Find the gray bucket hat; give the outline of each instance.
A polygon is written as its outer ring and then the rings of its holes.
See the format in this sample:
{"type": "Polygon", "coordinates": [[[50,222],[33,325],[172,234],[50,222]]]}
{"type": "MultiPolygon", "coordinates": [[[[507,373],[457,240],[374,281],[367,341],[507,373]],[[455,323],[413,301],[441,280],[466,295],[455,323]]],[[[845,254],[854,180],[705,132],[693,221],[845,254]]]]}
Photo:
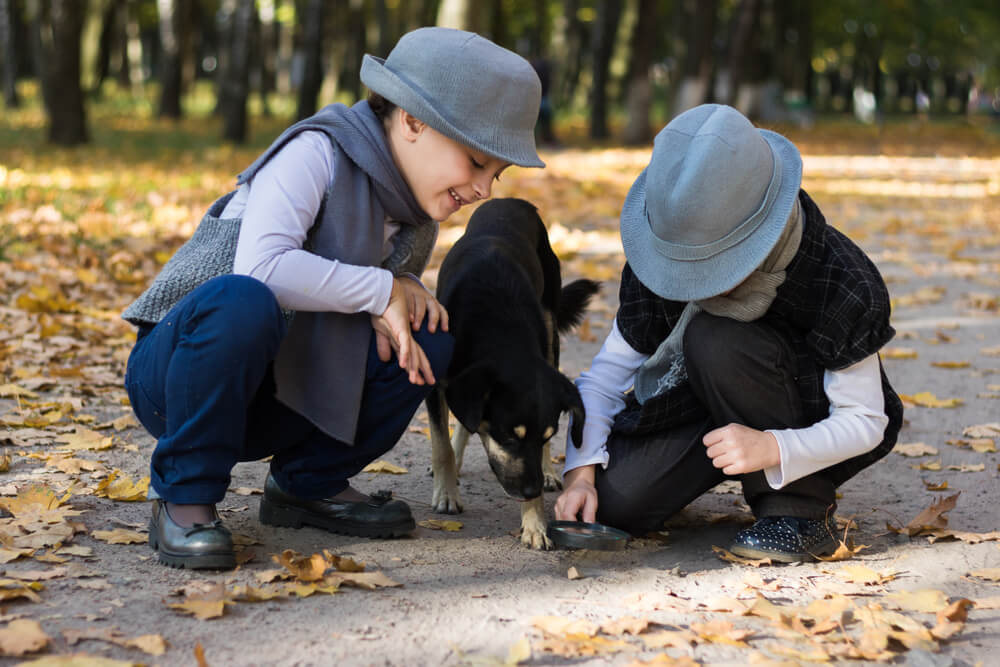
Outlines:
{"type": "Polygon", "coordinates": [[[541,84],[533,68],[524,58],[474,33],[441,27],[427,27],[414,30],[402,36],[385,60],[365,54],[360,73],[361,81],[370,89],[450,138],[508,162],[525,167],[545,167],[535,148],[534,131],[541,99],[541,84]]]}
{"type": "Polygon", "coordinates": [[[755,128],[740,112],[726,105],[700,105],[677,116],[656,136],[650,163],[633,184],[624,202],[620,224],[623,247],[630,266],[643,285],[663,298],[678,301],[696,301],[721,294],[737,286],[762,264],[781,236],[799,192],[802,170],[801,156],[793,143],[777,133],[755,128]]]}

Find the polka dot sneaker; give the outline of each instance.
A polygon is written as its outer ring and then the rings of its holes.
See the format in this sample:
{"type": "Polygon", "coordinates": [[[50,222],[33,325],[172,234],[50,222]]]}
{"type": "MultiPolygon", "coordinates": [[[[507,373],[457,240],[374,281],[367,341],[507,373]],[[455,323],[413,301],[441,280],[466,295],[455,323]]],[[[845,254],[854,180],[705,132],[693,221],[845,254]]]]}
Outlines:
{"type": "Polygon", "coordinates": [[[769,558],[774,561],[785,563],[812,561],[817,560],[816,556],[827,555],[834,552],[839,543],[836,526],[832,519],[808,519],[792,517],[774,516],[759,519],[751,526],[738,532],[728,551],[743,557],[757,559],[769,558]]]}

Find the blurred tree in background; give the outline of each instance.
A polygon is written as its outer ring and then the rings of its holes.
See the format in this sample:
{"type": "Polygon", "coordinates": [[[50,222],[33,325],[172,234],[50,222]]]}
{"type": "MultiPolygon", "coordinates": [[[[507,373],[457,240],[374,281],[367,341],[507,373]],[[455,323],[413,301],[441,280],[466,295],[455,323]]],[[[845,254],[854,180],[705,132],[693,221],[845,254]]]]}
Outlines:
{"type": "Polygon", "coordinates": [[[1000,114],[1000,5],[991,0],[516,0],[0,0],[0,84],[5,108],[20,105],[19,84],[35,81],[47,111],[49,141],[67,146],[88,141],[86,101],[115,87],[136,97],[157,98],[156,115],[178,119],[188,112],[188,97],[195,82],[211,82],[224,139],[239,144],[247,139],[249,102],[258,100],[261,113],[273,114],[276,99],[295,99],[294,118],[303,118],[330,101],[354,102],[365,94],[357,74],[365,52],[384,58],[402,33],[423,25],[441,25],[475,31],[529,58],[548,77],[547,98],[560,113],[584,120],[588,136],[634,144],[649,141],[655,129],[684,109],[705,102],[729,103],[759,121],[809,123],[815,114],[844,113],[870,124],[895,114],[929,115],[1000,114]]]}

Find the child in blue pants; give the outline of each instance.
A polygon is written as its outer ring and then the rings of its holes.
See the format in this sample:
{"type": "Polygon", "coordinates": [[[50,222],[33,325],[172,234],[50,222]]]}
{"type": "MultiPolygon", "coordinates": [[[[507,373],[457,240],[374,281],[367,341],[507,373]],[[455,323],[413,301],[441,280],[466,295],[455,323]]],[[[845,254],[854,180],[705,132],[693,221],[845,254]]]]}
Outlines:
{"type": "Polygon", "coordinates": [[[215,513],[236,462],[272,456],[260,509],[261,522],[285,526],[309,525],[348,535],[382,537],[406,535],[415,525],[408,505],[385,494],[369,496],[350,487],[349,479],[395,444],[432,385],[447,369],[453,347],[446,311],[418,279],[428,261],[439,223],[466,204],[490,197],[492,183],[509,164],[542,168],[532,137],[541,93],[537,76],[526,60],[473,33],[441,28],[421,28],[403,36],[385,61],[366,55],[360,75],[373,94],[353,107],[335,104],[288,128],[237,180],[237,189],[214,202],[193,235],[123,316],[138,327],[137,341],[127,365],[126,386],[137,417],[158,442],[151,459],[151,544],[163,564],[193,568],[232,568],[235,564],[231,535],[215,513]]]}

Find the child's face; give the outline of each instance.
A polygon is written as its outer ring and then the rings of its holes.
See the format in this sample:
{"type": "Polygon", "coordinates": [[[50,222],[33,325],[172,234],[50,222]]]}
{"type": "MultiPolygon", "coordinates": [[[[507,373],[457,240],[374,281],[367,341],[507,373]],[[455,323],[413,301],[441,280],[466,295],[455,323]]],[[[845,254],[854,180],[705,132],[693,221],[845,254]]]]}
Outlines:
{"type": "Polygon", "coordinates": [[[434,220],[443,221],[464,205],[490,197],[492,184],[509,164],[451,139],[398,108],[392,115],[388,134],[392,153],[401,172],[422,209],[434,220]]]}

